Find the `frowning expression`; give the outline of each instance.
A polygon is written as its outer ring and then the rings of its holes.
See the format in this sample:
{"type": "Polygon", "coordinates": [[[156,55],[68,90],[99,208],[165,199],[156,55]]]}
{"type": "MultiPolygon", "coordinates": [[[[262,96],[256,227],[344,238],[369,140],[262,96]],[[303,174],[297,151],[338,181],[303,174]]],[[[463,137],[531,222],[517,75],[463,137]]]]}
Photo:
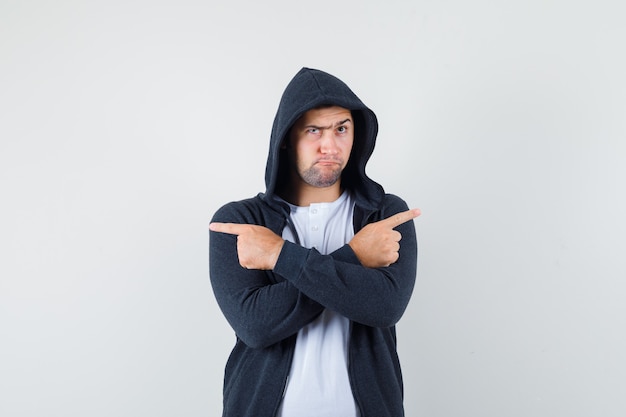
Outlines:
{"type": "Polygon", "coordinates": [[[348,162],[354,139],[354,127],[352,115],[350,110],[336,106],[312,109],[308,111],[295,123],[291,129],[289,137],[290,162],[292,166],[292,172],[297,176],[296,180],[303,184],[315,187],[329,187],[338,183],[342,172],[348,162]]]}

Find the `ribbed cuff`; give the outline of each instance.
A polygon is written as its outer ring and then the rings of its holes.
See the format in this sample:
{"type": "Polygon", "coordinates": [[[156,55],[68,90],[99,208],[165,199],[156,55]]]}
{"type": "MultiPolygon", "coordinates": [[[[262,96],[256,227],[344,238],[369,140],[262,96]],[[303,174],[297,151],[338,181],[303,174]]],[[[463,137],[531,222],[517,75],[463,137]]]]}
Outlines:
{"type": "Polygon", "coordinates": [[[273,271],[289,281],[294,281],[299,277],[303,267],[306,262],[310,252],[310,250],[294,243],[287,241],[285,241],[276,263],[274,267],[273,271]]]}

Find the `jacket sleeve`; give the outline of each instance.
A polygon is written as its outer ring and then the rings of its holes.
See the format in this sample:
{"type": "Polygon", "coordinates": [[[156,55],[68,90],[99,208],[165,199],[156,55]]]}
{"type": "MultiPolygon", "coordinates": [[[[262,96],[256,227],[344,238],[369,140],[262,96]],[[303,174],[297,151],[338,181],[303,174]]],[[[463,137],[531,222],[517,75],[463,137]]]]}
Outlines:
{"type": "MultiPolygon", "coordinates": [[[[321,255],[316,249],[307,249],[289,242],[285,242],[274,271],[290,282],[300,291],[327,308],[337,312],[356,322],[373,327],[389,327],[395,325],[400,319],[408,304],[415,284],[417,267],[417,240],[413,221],[409,221],[395,228],[402,234],[398,261],[388,267],[374,269],[362,266],[350,246],[346,245],[329,255],[321,255]]],[[[388,217],[408,209],[406,203],[397,197],[388,196],[387,205],[379,219],[388,217]]]]}
{"type": "MultiPolygon", "coordinates": [[[[301,328],[310,322],[322,312],[323,306],[309,298],[288,281],[277,282],[271,271],[247,270],[240,266],[238,259],[235,236],[222,233],[210,232],[209,241],[209,266],[211,283],[217,301],[224,315],[238,337],[247,345],[254,348],[263,348],[280,341],[296,333],[301,328]]],[[[213,222],[251,223],[232,211],[222,208],[214,215],[213,222]]]]}

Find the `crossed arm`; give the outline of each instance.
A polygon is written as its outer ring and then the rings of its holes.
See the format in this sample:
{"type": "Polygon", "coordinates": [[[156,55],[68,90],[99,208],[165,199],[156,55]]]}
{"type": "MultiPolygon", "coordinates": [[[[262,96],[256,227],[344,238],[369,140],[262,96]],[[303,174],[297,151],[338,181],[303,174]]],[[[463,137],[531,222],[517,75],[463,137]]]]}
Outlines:
{"type": "MultiPolygon", "coordinates": [[[[413,225],[408,222],[419,215],[419,210],[407,210],[403,202],[395,201],[390,212],[399,212],[379,222],[369,224],[359,231],[348,244],[329,255],[322,255],[314,249],[307,249],[283,239],[265,227],[239,223],[211,223],[211,279],[217,300],[225,316],[239,337],[250,347],[265,347],[291,336],[316,317],[325,308],[329,308],[357,322],[376,327],[392,326],[399,319],[410,297],[415,278],[416,244],[413,225]],[[400,246],[399,242],[402,237],[407,240],[400,246]]],[[[215,219],[231,219],[233,215],[220,213],[215,219]]]]}
{"type": "MultiPolygon", "coordinates": [[[[402,237],[400,233],[394,229],[404,223],[417,217],[421,214],[420,209],[411,209],[374,223],[368,224],[355,235],[349,244],[363,266],[371,268],[387,267],[397,261],[400,247],[399,243],[402,237]]],[[[243,224],[214,222],[208,226],[211,231],[237,235],[237,251],[240,265],[246,269],[273,270],[284,244],[284,240],[269,229],[263,226],[243,224]]]]}

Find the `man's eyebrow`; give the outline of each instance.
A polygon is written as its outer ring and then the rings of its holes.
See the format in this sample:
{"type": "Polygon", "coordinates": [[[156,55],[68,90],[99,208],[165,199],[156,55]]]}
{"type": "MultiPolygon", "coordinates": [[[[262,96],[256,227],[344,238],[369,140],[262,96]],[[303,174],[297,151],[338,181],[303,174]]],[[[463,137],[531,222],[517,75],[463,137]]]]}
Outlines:
{"type": "Polygon", "coordinates": [[[326,130],[331,128],[334,126],[339,126],[348,123],[348,122],[352,123],[352,120],[349,118],[342,121],[338,122],[333,125],[327,126],[322,126],[311,124],[304,126],[304,128],[312,128],[320,130],[326,130]]]}

